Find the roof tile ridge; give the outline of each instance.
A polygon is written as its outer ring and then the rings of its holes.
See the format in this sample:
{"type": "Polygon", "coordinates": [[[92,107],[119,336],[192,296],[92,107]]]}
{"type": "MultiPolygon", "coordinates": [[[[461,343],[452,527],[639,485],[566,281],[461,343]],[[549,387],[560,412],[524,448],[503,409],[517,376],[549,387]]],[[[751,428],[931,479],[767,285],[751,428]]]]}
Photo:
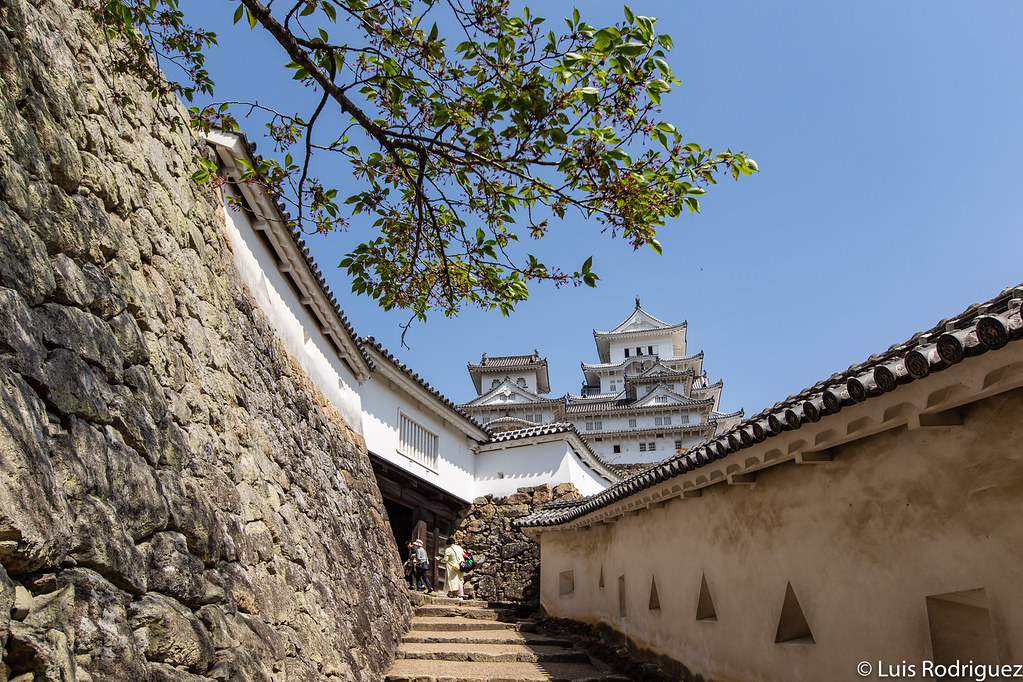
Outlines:
{"type": "MultiPolygon", "coordinates": [[[[899,356],[907,366],[908,382],[945,369],[967,358],[967,342],[973,355],[1002,348],[1010,341],[1023,338],[1023,284],[1006,288],[989,302],[970,305],[961,315],[942,320],[929,330],[916,333],[907,341],[890,346],[887,351],[872,355],[865,361],[854,365],[746,419],[727,431],[688,451],[683,451],[594,495],[590,500],[560,517],[525,516],[513,523],[517,527],[526,527],[530,524],[548,526],[567,522],[664,480],[703,466],[728,454],[781,433],[785,427],[778,415],[782,415],[791,428],[799,427],[789,419],[815,421],[832,412],[824,395],[842,378],[847,377],[850,383],[868,369],[885,367],[899,356]],[[919,377],[908,366],[910,356],[923,340],[937,345],[934,353],[917,360],[919,377]],[[799,415],[790,407],[802,399],[799,415]],[[978,329],[986,319],[984,335],[978,329]],[[944,355],[940,346],[943,339],[945,343],[944,355]]],[[[846,386],[843,398],[858,402],[875,396],[865,391],[858,401],[846,386]]]]}

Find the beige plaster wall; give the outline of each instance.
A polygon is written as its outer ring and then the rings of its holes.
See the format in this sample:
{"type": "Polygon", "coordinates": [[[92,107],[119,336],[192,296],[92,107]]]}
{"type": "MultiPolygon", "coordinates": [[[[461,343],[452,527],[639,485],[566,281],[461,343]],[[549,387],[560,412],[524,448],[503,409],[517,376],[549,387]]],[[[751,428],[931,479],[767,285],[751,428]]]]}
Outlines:
{"type": "Polygon", "coordinates": [[[542,535],[541,601],[551,615],[609,624],[651,650],[682,662],[694,672],[719,680],[811,680],[878,679],[877,665],[916,664],[932,657],[926,597],[984,587],[999,663],[1023,663],[1023,452],[1023,389],[1016,389],[963,406],[963,426],[908,429],[904,426],[834,448],[834,461],[810,464],[787,463],[759,471],[753,485],[713,485],[698,498],[669,500],[664,506],[578,530],[545,530],[542,535]],[[790,581],[812,631],[814,643],[774,643],[787,585],[790,581]],[[706,576],[717,613],[717,621],[696,621],[701,577],[706,576]],[[626,616],[619,617],[619,577],[624,575],[626,616]],[[649,610],[651,581],[655,580],[661,609],[649,610]],[[860,679],[855,668],[860,661],[871,662],[872,674],[860,679]],[[563,573],[570,571],[575,590],[567,595],[563,573]],[[604,589],[597,586],[603,569],[604,589]]]}

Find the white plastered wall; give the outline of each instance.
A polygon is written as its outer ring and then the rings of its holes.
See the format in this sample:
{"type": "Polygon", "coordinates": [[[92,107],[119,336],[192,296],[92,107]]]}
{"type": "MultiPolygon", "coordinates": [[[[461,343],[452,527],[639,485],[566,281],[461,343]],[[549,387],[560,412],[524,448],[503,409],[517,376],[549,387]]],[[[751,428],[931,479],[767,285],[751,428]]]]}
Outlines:
{"type": "Polygon", "coordinates": [[[758,471],[753,485],[715,484],[689,500],[674,496],[664,504],[575,530],[545,530],[542,534],[541,600],[550,615],[609,624],[651,651],[676,659],[695,672],[716,680],[821,680],[858,679],[857,664],[915,663],[919,677],[922,661],[933,658],[926,597],[984,588],[998,663],[1023,663],[1023,457],[1023,389],[1017,388],[963,406],[962,426],[899,427],[833,448],[834,461],[800,464],[789,462],[758,471]],[[786,585],[791,584],[813,635],[814,643],[775,643],[786,585]],[[716,620],[696,620],[701,581],[705,575],[716,610],[716,620]],[[560,595],[559,573],[573,572],[575,589],[570,595],[560,595]],[[650,610],[650,588],[656,579],[660,609],[650,610]],[[620,615],[618,586],[623,575],[626,617],[620,615]],[[597,587],[603,569],[604,589],[597,587]]]}
{"type": "MultiPolygon", "coordinates": [[[[477,495],[474,478],[475,460],[472,440],[447,420],[439,417],[434,409],[429,409],[402,388],[400,383],[391,382],[378,370],[362,387],[363,431],[368,451],[406,470],[410,473],[468,502],[477,495]],[[412,420],[438,437],[438,461],[436,467],[431,467],[399,451],[399,413],[404,413],[412,420]]],[[[377,364],[385,361],[378,359],[377,364]]]]}
{"type": "Polygon", "coordinates": [[[553,485],[566,482],[573,483],[583,496],[594,494],[606,488],[610,483],[598,476],[582,462],[566,438],[544,442],[532,442],[505,449],[492,450],[484,449],[476,457],[476,477],[477,495],[491,494],[501,496],[512,494],[520,487],[537,486],[546,483],[553,485]]]}
{"type": "Polygon", "coordinates": [[[330,341],[318,331],[320,327],[306,307],[301,304],[294,289],[277,267],[277,260],[255,229],[244,211],[228,204],[225,208],[225,228],[242,280],[292,355],[320,390],[341,414],[353,430],[362,433],[362,411],[357,379],[337,355],[330,341]]]}

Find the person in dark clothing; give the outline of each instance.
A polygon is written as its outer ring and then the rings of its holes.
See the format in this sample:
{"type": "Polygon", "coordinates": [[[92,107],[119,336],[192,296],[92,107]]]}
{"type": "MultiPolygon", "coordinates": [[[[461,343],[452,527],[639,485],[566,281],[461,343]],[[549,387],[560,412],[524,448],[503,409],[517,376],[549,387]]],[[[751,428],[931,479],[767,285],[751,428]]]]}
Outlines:
{"type": "Polygon", "coordinates": [[[434,591],[427,575],[429,568],[429,561],[428,556],[423,546],[422,541],[417,539],[412,544],[416,559],[415,567],[416,585],[416,589],[423,589],[428,595],[434,591]]]}
{"type": "Polygon", "coordinates": [[[404,564],[404,576],[410,590],[416,590],[416,566],[417,560],[415,548],[411,540],[406,543],[407,551],[407,558],[404,564]]]}

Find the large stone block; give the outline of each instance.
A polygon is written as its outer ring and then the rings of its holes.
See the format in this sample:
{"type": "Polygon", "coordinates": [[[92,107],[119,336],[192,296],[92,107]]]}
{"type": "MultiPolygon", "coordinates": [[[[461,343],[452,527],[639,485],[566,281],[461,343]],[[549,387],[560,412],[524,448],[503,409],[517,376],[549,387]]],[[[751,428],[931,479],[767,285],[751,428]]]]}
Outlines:
{"type": "Polygon", "coordinates": [[[32,378],[38,378],[47,352],[40,339],[34,324],[34,319],[23,297],[12,289],[0,287],[0,320],[4,320],[0,327],[0,354],[14,371],[32,378]]]}
{"type": "Polygon", "coordinates": [[[23,573],[59,563],[66,556],[71,544],[70,510],[42,444],[46,442],[47,418],[43,404],[28,385],[0,363],[0,446],[0,563],[10,572],[23,573]]]}
{"type": "Polygon", "coordinates": [[[114,508],[98,497],[88,495],[75,502],[75,545],[69,555],[81,566],[90,568],[121,589],[136,595],[144,593],[147,587],[147,578],[144,558],[123,526],[114,508]]]}
{"type": "Polygon", "coordinates": [[[213,641],[203,625],[189,610],[173,599],[156,593],[149,593],[130,605],[128,611],[131,626],[138,648],[143,651],[148,660],[175,666],[183,666],[193,673],[204,674],[213,662],[214,654],[213,641]]]}
{"type": "Polygon", "coordinates": [[[28,227],[19,215],[13,212],[4,202],[0,202],[0,241],[4,247],[0,252],[0,285],[17,290],[33,306],[43,301],[55,288],[55,278],[44,244],[28,227]]]}
{"type": "Polygon", "coordinates": [[[148,541],[139,545],[139,549],[145,556],[149,590],[169,596],[192,608],[198,608],[204,599],[207,589],[203,577],[203,563],[196,557],[190,554],[184,536],[177,532],[157,532],[148,541]]]}
{"type": "Polygon", "coordinates": [[[62,572],[58,578],[59,585],[73,585],[75,597],[73,623],[76,635],[73,648],[78,664],[96,680],[145,680],[148,673],[145,658],[129,626],[127,608],[131,600],[130,596],[93,571],[81,567],[62,572]]]}
{"type": "Polygon", "coordinates": [[[42,368],[42,376],[47,392],[46,397],[58,411],[68,416],[74,415],[82,417],[90,421],[107,424],[112,420],[108,406],[113,394],[99,370],[86,363],[76,352],[64,349],[58,349],[50,353],[49,358],[42,368]]]}
{"type": "Polygon", "coordinates": [[[77,308],[54,304],[46,304],[35,308],[36,323],[45,343],[50,347],[66,348],[75,352],[86,362],[103,370],[108,381],[118,383],[122,382],[125,359],[118,342],[109,325],[91,313],[77,308]]]}
{"type": "Polygon", "coordinates": [[[74,680],[78,677],[76,661],[67,635],[59,630],[31,626],[14,620],[10,625],[10,635],[6,647],[4,661],[10,669],[11,679],[40,680],[59,682],[74,680]]]}

